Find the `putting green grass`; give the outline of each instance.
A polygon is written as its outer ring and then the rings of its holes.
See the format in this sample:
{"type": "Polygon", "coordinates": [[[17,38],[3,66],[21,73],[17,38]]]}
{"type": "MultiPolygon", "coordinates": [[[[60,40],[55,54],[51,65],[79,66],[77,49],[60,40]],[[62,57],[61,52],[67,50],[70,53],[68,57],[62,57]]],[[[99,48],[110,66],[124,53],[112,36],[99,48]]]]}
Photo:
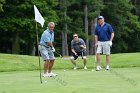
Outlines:
{"type": "Polygon", "coordinates": [[[113,68],[109,71],[105,71],[104,68],[100,71],[92,71],[92,69],[85,70],[81,69],[79,69],[75,71],[71,69],[66,69],[66,71],[63,70],[65,69],[55,70],[53,71],[58,74],[58,76],[54,78],[55,77],[42,77],[43,81],[43,82],[41,85],[39,78],[39,71],[24,71],[4,72],[0,72],[0,93],[140,93],[140,76],[139,71],[140,73],[140,67],[133,67],[131,68],[113,68]]]}
{"type": "MultiPolygon", "coordinates": [[[[1,54],[0,55],[0,93],[140,93],[140,73],[139,75],[140,69],[140,53],[123,53],[119,54],[112,54],[111,57],[111,70],[109,71],[105,71],[104,66],[105,68],[105,57],[103,54],[101,57],[101,61],[103,69],[102,70],[97,72],[98,71],[91,70],[96,66],[95,63],[95,57],[94,55],[90,56],[88,56],[88,65],[87,63],[88,70],[83,70],[83,63],[80,57],[77,61],[79,69],[75,71],[73,70],[73,66],[70,60],[66,60],[64,59],[69,59],[71,57],[67,57],[59,58],[61,57],[56,57],[56,62],[54,66],[53,71],[58,74],[58,76],[49,78],[47,76],[46,78],[42,77],[43,84],[40,83],[38,65],[38,57],[34,56],[21,55],[1,54]]],[[[43,63],[41,59],[41,63],[42,73],[43,71],[43,63]]]]}

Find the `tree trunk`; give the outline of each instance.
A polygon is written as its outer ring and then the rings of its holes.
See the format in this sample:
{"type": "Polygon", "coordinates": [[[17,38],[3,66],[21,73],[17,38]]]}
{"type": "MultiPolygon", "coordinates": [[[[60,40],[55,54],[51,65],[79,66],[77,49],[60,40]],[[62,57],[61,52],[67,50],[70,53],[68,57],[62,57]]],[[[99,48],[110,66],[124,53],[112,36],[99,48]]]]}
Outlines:
{"type": "Polygon", "coordinates": [[[95,31],[97,24],[97,18],[95,18],[95,19],[91,21],[91,34],[92,38],[90,42],[90,53],[91,55],[95,54],[95,39],[94,34],[95,36],[95,31]]]}
{"type": "Polygon", "coordinates": [[[20,52],[19,39],[19,32],[16,32],[15,37],[14,41],[13,39],[12,49],[12,53],[15,54],[19,54],[20,52]]]}
{"type": "Polygon", "coordinates": [[[65,56],[68,56],[69,54],[68,49],[67,36],[67,23],[65,23],[65,34],[64,32],[65,40],[64,38],[65,42],[65,56]]]}
{"type": "Polygon", "coordinates": [[[36,55],[36,48],[34,44],[31,49],[32,49],[31,55],[34,56],[36,55]]]}
{"type": "Polygon", "coordinates": [[[62,56],[68,56],[69,55],[68,50],[67,37],[67,32],[64,32],[63,30],[62,35],[62,56]]]}
{"type": "MultiPolygon", "coordinates": [[[[68,31],[67,27],[67,23],[64,23],[64,27],[65,31],[62,31],[62,56],[68,56],[69,54],[68,49],[67,36],[67,31],[68,31]]],[[[65,5],[64,18],[66,21],[67,13],[67,5],[66,0],[64,2],[65,5]]]]}
{"type": "Polygon", "coordinates": [[[84,17],[84,21],[85,25],[84,26],[87,39],[86,40],[87,53],[89,56],[89,45],[88,32],[88,8],[86,3],[84,6],[84,15],[85,13],[84,17]]]}
{"type": "Polygon", "coordinates": [[[90,43],[89,48],[90,51],[89,52],[90,55],[93,55],[94,53],[94,47],[93,49],[94,43],[94,30],[93,32],[94,26],[94,20],[91,20],[91,38],[89,42],[90,43]]]}
{"type": "Polygon", "coordinates": [[[140,5],[139,7],[140,1],[139,0],[135,0],[135,5],[136,9],[135,7],[136,15],[140,16],[140,10],[139,12],[140,7],[140,5]]]}

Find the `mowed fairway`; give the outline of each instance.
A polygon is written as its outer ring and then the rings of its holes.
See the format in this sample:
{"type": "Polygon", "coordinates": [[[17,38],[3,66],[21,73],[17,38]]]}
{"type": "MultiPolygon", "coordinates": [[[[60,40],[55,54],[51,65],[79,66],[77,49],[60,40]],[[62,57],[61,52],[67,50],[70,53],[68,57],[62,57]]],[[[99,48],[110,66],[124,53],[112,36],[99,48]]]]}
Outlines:
{"type": "Polygon", "coordinates": [[[85,70],[79,69],[75,71],[70,69],[65,71],[61,69],[59,70],[55,70],[54,73],[55,71],[58,75],[58,76],[54,78],[52,77],[48,78],[47,76],[46,78],[42,77],[43,81],[42,85],[39,80],[39,71],[24,71],[4,72],[0,72],[0,93],[140,93],[140,67],[133,67],[131,68],[113,68],[109,71],[105,71],[104,68],[100,71],[92,71],[91,69],[85,70]]]}

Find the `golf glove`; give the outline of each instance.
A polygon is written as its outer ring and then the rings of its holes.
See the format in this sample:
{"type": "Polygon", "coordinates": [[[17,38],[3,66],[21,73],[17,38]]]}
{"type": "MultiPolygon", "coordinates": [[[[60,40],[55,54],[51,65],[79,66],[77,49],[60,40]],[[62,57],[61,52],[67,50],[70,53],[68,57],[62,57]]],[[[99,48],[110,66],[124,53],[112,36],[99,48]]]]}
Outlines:
{"type": "Polygon", "coordinates": [[[109,45],[112,46],[112,41],[111,42],[110,40],[109,45]]]}
{"type": "Polygon", "coordinates": [[[52,52],[55,52],[55,48],[53,47],[51,48],[52,52]]]}
{"type": "Polygon", "coordinates": [[[86,49],[86,47],[84,45],[80,45],[80,48],[86,49]]]}

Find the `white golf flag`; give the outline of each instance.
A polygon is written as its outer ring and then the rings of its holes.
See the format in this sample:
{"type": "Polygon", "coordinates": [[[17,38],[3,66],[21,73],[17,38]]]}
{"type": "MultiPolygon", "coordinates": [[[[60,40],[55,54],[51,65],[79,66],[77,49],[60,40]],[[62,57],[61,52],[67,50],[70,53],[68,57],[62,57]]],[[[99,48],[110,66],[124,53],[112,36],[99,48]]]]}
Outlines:
{"type": "Polygon", "coordinates": [[[44,19],[35,5],[34,6],[35,18],[36,22],[40,23],[42,27],[43,27],[45,20],[44,19]]]}

